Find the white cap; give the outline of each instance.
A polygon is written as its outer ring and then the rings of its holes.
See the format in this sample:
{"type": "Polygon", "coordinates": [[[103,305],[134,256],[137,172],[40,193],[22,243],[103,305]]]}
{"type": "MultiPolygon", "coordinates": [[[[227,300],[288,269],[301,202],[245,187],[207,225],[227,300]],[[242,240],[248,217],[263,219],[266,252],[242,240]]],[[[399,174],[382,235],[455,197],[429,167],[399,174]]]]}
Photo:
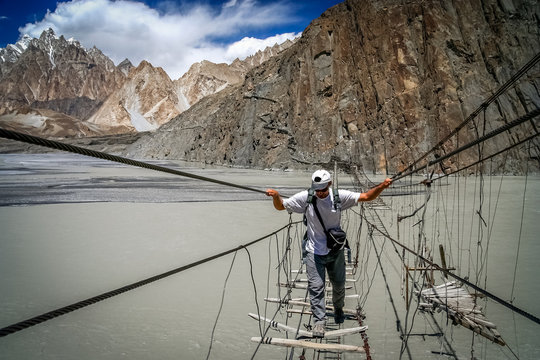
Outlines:
{"type": "Polygon", "coordinates": [[[312,189],[316,190],[320,190],[326,188],[328,184],[331,180],[331,176],[329,172],[325,170],[318,170],[313,173],[312,178],[312,189]]]}

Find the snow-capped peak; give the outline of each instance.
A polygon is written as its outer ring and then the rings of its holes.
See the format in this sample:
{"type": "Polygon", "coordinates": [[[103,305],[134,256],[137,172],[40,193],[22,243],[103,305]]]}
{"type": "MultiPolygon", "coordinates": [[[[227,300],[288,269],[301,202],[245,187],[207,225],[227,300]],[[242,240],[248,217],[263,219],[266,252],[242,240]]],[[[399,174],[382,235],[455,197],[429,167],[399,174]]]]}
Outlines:
{"type": "Polygon", "coordinates": [[[4,48],[0,48],[0,60],[3,62],[15,62],[20,56],[28,47],[32,39],[29,35],[25,34],[14,44],[9,44],[4,48]]]}

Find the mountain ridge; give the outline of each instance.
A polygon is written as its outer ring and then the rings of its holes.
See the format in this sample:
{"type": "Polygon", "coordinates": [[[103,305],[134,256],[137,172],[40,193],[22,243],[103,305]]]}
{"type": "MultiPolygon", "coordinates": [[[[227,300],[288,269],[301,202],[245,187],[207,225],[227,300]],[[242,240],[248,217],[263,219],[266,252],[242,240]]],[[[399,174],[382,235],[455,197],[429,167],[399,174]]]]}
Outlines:
{"type": "Polygon", "coordinates": [[[57,36],[51,28],[44,31],[37,40],[25,35],[15,44],[0,50],[0,122],[3,126],[46,137],[59,137],[72,136],[76,137],[109,135],[141,131],[153,131],[204,97],[242,80],[246,71],[292,43],[277,44],[243,60],[236,59],[231,65],[211,63],[207,61],[194,65],[182,78],[172,81],[162,68],[156,67],[144,60],[136,67],[127,59],[116,65],[96,47],[86,49],[76,40],[57,36]],[[56,126],[43,126],[55,120],[62,119],[56,126]],[[34,121],[31,119],[45,118],[51,114],[49,121],[34,121]]]}

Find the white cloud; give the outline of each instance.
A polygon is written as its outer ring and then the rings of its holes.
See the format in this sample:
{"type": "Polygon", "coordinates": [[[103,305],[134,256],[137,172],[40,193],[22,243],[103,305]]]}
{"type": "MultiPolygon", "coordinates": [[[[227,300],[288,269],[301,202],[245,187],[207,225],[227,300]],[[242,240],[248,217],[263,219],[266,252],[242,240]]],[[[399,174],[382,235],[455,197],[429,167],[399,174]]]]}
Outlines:
{"type": "Polygon", "coordinates": [[[244,38],[232,44],[226,43],[234,36],[240,37],[243,31],[288,23],[292,20],[291,10],[281,2],[266,4],[260,4],[252,0],[230,0],[219,9],[199,4],[172,6],[170,2],[164,2],[154,9],[141,2],[121,0],[74,0],[69,2],[58,3],[57,8],[54,12],[48,12],[41,21],[27,24],[19,30],[21,34],[28,34],[33,37],[39,37],[42,31],[50,27],[59,35],[79,40],[86,48],[96,46],[117,63],[127,57],[136,65],[143,60],[147,60],[155,66],[162,66],[173,79],[177,79],[186,71],[192,63],[206,59],[215,62],[231,62],[235,57],[244,58],[269,45],[294,37],[292,33],[273,36],[267,39],[244,38]]]}
{"type": "Polygon", "coordinates": [[[281,44],[287,40],[291,40],[302,35],[299,33],[285,33],[266,38],[267,39],[259,39],[251,37],[246,37],[228,46],[225,56],[226,61],[229,62],[234,61],[236,58],[243,59],[267,47],[270,47],[276,44],[281,44]]]}

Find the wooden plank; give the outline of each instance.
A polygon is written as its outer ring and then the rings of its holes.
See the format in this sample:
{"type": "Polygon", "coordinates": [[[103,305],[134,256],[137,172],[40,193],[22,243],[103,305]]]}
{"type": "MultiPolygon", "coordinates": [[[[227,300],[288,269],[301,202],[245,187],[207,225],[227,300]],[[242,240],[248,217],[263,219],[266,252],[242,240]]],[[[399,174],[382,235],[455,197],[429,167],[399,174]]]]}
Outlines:
{"type": "Polygon", "coordinates": [[[284,330],[284,331],[296,334],[299,336],[308,337],[312,337],[312,332],[309,332],[301,329],[297,329],[293,327],[283,324],[280,323],[256,314],[251,313],[247,314],[252,318],[256,320],[262,320],[268,323],[269,323],[272,328],[284,330]]]}
{"type": "MultiPolygon", "coordinates": [[[[301,289],[307,289],[308,284],[301,284],[293,282],[294,283],[281,283],[277,284],[278,286],[283,287],[301,289]]],[[[326,286],[326,291],[332,291],[332,287],[326,286]]],[[[345,289],[352,289],[352,286],[346,284],[345,289]]]]}
{"type": "Polygon", "coordinates": [[[290,284],[291,283],[279,283],[278,286],[283,287],[299,289],[307,289],[307,284],[298,284],[294,283],[290,284]]]}
{"type": "MultiPolygon", "coordinates": [[[[278,303],[287,305],[298,306],[309,307],[311,306],[309,302],[305,301],[301,301],[290,299],[292,300],[283,300],[276,298],[265,298],[264,300],[268,302],[278,303]]],[[[356,315],[356,311],[357,310],[344,308],[343,311],[346,314],[352,315],[356,315]]],[[[326,309],[332,311],[334,311],[334,307],[330,305],[326,305],[326,309]]]]}
{"type": "Polygon", "coordinates": [[[321,351],[344,352],[351,352],[364,353],[365,351],[363,347],[352,345],[319,343],[310,341],[287,339],[266,337],[261,339],[261,337],[252,337],[251,341],[264,344],[267,344],[285,347],[297,347],[317,350],[321,351]]]}
{"type": "Polygon", "coordinates": [[[325,332],[325,334],[324,338],[332,338],[337,337],[354,334],[367,331],[368,327],[369,326],[359,326],[361,327],[347,328],[346,328],[335,330],[325,332]]]}
{"type": "MultiPolygon", "coordinates": [[[[305,298],[292,298],[289,300],[283,300],[279,298],[265,298],[264,300],[268,302],[277,303],[287,304],[288,301],[295,301],[300,302],[309,303],[309,299],[305,298]]],[[[345,295],[345,298],[354,299],[360,298],[360,294],[352,294],[348,295],[345,295]]]]}
{"type": "Polygon", "coordinates": [[[481,317],[473,315],[464,315],[464,317],[465,317],[476,323],[486,327],[489,328],[496,329],[497,327],[494,323],[487,321],[483,315],[481,317]]]}
{"type": "Polygon", "coordinates": [[[286,312],[292,314],[299,314],[308,315],[312,315],[312,312],[308,310],[291,309],[287,309],[286,312]]]}
{"type": "MultiPolygon", "coordinates": [[[[295,314],[312,315],[312,312],[309,310],[291,309],[287,309],[286,312],[291,314],[295,314]]],[[[347,319],[356,319],[357,317],[356,312],[352,310],[344,309],[344,313],[348,315],[347,319]]]]}
{"type": "Polygon", "coordinates": [[[467,322],[460,319],[454,319],[463,326],[470,329],[471,330],[492,341],[502,346],[506,345],[505,341],[500,337],[500,334],[496,333],[495,334],[495,335],[481,329],[481,327],[476,327],[472,326],[467,322]]]}
{"type": "MultiPolygon", "coordinates": [[[[252,318],[256,320],[261,320],[266,322],[270,324],[272,328],[284,330],[284,331],[296,334],[303,337],[313,337],[311,332],[299,329],[283,324],[253,313],[247,314],[252,318]]],[[[347,335],[355,334],[357,333],[364,332],[369,328],[366,326],[360,326],[362,327],[347,328],[330,331],[325,332],[324,338],[335,338],[347,335]]]]}
{"type": "Polygon", "coordinates": [[[305,298],[297,298],[289,299],[271,298],[265,298],[263,299],[267,302],[283,304],[289,304],[291,301],[296,302],[303,302],[307,303],[309,300],[305,298]]]}
{"type": "MultiPolygon", "coordinates": [[[[307,283],[308,281],[308,279],[300,278],[301,279],[296,279],[292,282],[299,283],[307,283]]],[[[350,278],[346,278],[345,281],[347,282],[351,282],[353,283],[357,281],[356,279],[350,278]]],[[[326,280],[326,284],[329,284],[330,282],[330,280],[326,280]]]]}
{"type": "MultiPolygon", "coordinates": [[[[291,270],[291,273],[294,274],[302,274],[307,273],[307,271],[303,269],[299,269],[301,270],[291,270]]],[[[352,269],[346,268],[346,275],[353,275],[353,273],[352,269]]]]}

